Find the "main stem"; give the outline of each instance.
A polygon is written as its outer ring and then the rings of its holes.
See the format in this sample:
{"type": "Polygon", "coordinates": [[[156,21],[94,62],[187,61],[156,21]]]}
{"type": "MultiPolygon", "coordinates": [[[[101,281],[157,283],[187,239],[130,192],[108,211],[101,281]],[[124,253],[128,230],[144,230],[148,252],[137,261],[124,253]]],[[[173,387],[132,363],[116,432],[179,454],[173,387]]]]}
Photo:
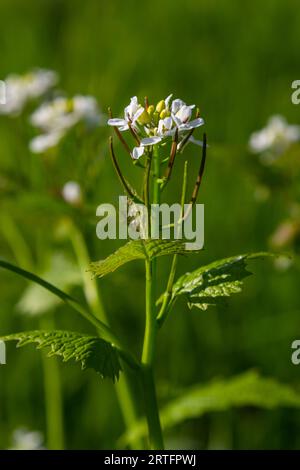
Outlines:
{"type": "MultiPolygon", "coordinates": [[[[145,264],[146,278],[146,320],[144,342],[142,356],[142,370],[145,405],[149,434],[149,439],[150,449],[159,450],[164,449],[163,439],[159,415],[158,405],[156,395],[155,384],[153,372],[153,367],[156,345],[157,328],[155,303],[156,297],[156,260],[146,260],[145,264]]],[[[158,181],[160,170],[159,156],[155,148],[153,155],[153,168],[154,172],[153,179],[153,203],[158,205],[160,198],[160,191],[158,181]]],[[[151,223],[158,223],[156,220],[151,223]]],[[[151,234],[151,226],[149,230],[151,234]]]]}

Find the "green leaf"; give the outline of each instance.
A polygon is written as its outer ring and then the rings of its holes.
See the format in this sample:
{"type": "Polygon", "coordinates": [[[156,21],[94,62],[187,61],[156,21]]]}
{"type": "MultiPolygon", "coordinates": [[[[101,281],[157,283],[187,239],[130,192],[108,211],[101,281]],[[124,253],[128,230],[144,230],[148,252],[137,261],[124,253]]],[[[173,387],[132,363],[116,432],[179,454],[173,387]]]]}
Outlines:
{"type": "Polygon", "coordinates": [[[119,376],[121,369],[118,352],[111,344],[100,338],[72,332],[56,330],[52,331],[48,331],[36,330],[37,331],[23,332],[9,335],[1,337],[0,340],[5,341],[18,341],[17,347],[19,347],[33,343],[37,343],[37,349],[50,348],[49,357],[55,355],[62,356],[64,363],[72,359],[81,363],[81,369],[92,368],[104,378],[108,377],[115,381],[119,376]]]}
{"type": "MultiPolygon", "coordinates": [[[[258,373],[254,371],[250,371],[227,380],[217,380],[207,385],[197,385],[185,391],[181,395],[170,402],[162,409],[160,414],[162,425],[164,429],[169,428],[189,419],[199,418],[204,414],[210,412],[223,411],[233,408],[253,406],[254,407],[266,409],[274,409],[278,407],[300,407],[300,394],[289,386],[280,383],[274,379],[260,377],[258,373]]],[[[122,437],[122,444],[130,442],[135,438],[143,436],[147,434],[147,429],[145,421],[140,421],[137,425],[122,437]]]]}
{"type": "MultiPolygon", "coordinates": [[[[58,282],[64,291],[69,291],[73,286],[81,284],[81,274],[78,267],[62,253],[54,253],[49,261],[49,264],[42,274],[43,278],[50,282],[58,282]]],[[[47,291],[37,284],[30,284],[25,290],[17,306],[18,310],[23,313],[29,315],[37,315],[42,314],[57,306],[61,300],[60,298],[47,291]]]]}
{"type": "Polygon", "coordinates": [[[178,241],[158,239],[141,239],[130,241],[104,260],[91,263],[90,267],[90,271],[97,276],[101,278],[107,274],[114,271],[124,264],[137,259],[150,260],[160,256],[178,254],[196,253],[200,250],[191,250],[186,247],[186,242],[182,240],[178,241]]]}
{"type": "MultiPolygon", "coordinates": [[[[208,265],[201,267],[190,273],[186,273],[177,280],[172,289],[171,304],[175,301],[176,298],[182,295],[186,297],[188,304],[190,308],[195,307],[205,310],[211,305],[223,304],[230,295],[240,292],[243,284],[243,279],[252,274],[247,268],[247,261],[274,255],[264,252],[259,253],[245,254],[216,261],[208,265]]],[[[164,295],[164,293],[157,302],[161,302],[164,295]]]]}

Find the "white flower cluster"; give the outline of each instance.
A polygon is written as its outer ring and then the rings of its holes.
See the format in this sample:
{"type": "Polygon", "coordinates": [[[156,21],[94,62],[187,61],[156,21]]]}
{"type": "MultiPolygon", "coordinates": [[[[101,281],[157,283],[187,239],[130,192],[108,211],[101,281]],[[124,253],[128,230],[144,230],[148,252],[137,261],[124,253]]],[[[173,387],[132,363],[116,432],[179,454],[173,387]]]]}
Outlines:
{"type": "Polygon", "coordinates": [[[259,131],[255,132],[250,136],[249,145],[252,152],[262,154],[262,161],[265,163],[271,163],[281,154],[288,149],[289,146],[293,143],[300,140],[300,126],[296,125],[289,125],[284,117],[278,115],[274,115],[268,121],[267,126],[259,131]]]}
{"type": "Polygon", "coordinates": [[[30,148],[33,153],[42,153],[48,149],[55,147],[71,128],[80,122],[84,122],[87,127],[95,127],[101,124],[102,118],[95,98],[91,96],[76,95],[72,98],[58,97],[49,102],[44,103],[31,115],[31,124],[41,130],[41,134],[33,138],[30,143],[30,148]]]}
{"type": "Polygon", "coordinates": [[[14,116],[20,114],[28,103],[33,100],[41,97],[57,84],[58,78],[57,74],[53,71],[41,69],[36,69],[24,75],[20,75],[12,74],[7,77],[4,82],[5,84],[5,98],[0,106],[0,114],[10,115],[14,116]]]}
{"type": "Polygon", "coordinates": [[[139,159],[145,152],[146,147],[164,143],[166,140],[172,138],[178,131],[178,147],[190,133],[188,140],[197,144],[201,145],[201,142],[195,140],[191,134],[194,129],[203,125],[205,120],[197,116],[192,120],[192,115],[195,105],[188,105],[180,99],[172,100],[172,95],[169,95],[165,100],[161,100],[156,106],[142,106],[138,101],[137,97],[132,97],[129,105],[124,108],[124,118],[112,118],[108,120],[108,125],[117,127],[120,132],[126,131],[131,129],[136,135],[140,142],[138,146],[134,148],[131,154],[133,159],[139,159]]]}
{"type": "Polygon", "coordinates": [[[38,431],[30,431],[24,428],[19,428],[14,431],[13,436],[13,444],[9,450],[44,450],[43,443],[43,434],[38,431]]]}

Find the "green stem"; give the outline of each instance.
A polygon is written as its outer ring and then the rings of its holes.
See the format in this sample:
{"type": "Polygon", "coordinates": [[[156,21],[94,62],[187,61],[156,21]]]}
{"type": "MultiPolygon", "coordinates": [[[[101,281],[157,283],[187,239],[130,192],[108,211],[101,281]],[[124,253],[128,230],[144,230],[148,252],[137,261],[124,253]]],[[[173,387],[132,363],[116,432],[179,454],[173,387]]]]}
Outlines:
{"type": "MultiPolygon", "coordinates": [[[[146,260],[145,264],[146,278],[146,316],[145,331],[142,358],[142,373],[145,405],[149,434],[149,441],[150,449],[159,450],[164,449],[162,431],[160,422],[158,405],[156,395],[155,385],[153,371],[153,367],[156,345],[157,328],[155,303],[156,295],[156,260],[146,260]]],[[[160,192],[158,180],[160,175],[160,168],[159,155],[155,147],[153,155],[153,203],[158,204],[160,200],[160,192]]],[[[156,220],[151,223],[158,223],[156,220]]],[[[151,234],[151,226],[150,231],[151,234]]]]}
{"type": "MultiPolygon", "coordinates": [[[[87,302],[91,310],[97,319],[104,323],[108,324],[108,319],[105,311],[100,293],[95,279],[91,278],[90,274],[85,271],[90,262],[90,258],[84,238],[81,233],[73,223],[70,232],[70,237],[77,260],[81,270],[84,291],[87,302]]],[[[115,384],[117,396],[125,424],[128,431],[138,420],[138,412],[135,398],[132,390],[128,374],[125,369],[120,377],[119,381],[115,384]]],[[[132,444],[135,449],[143,449],[143,443],[140,438],[137,438],[132,444]]]]}
{"type": "MultiPolygon", "coordinates": [[[[172,261],[171,268],[168,280],[166,292],[163,301],[162,306],[159,313],[157,317],[157,323],[160,328],[167,318],[171,305],[170,301],[172,296],[172,290],[175,278],[178,260],[178,256],[179,255],[175,254],[172,261]]],[[[187,166],[189,162],[185,161],[184,168],[183,182],[181,198],[181,214],[180,221],[178,221],[177,230],[182,230],[182,221],[184,214],[184,207],[186,195],[187,181],[187,166]]]]}
{"type": "MultiPolygon", "coordinates": [[[[59,366],[55,358],[49,358],[42,353],[42,358],[44,382],[45,405],[47,432],[47,448],[50,450],[64,450],[63,400],[62,399],[61,380],[59,366]]],[[[50,330],[55,329],[54,319],[52,313],[41,317],[40,320],[40,328],[43,330],[50,330]]]]}

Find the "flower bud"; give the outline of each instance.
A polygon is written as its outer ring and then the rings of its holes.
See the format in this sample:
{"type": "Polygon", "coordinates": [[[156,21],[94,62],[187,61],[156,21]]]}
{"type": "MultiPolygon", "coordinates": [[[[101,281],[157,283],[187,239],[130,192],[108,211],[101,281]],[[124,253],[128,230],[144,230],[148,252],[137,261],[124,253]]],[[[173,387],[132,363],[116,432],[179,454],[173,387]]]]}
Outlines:
{"type": "Polygon", "coordinates": [[[164,110],[162,109],[165,109],[165,102],[166,101],[162,100],[157,104],[156,109],[156,110],[159,114],[160,113],[164,110]]]}
{"type": "Polygon", "coordinates": [[[142,114],[139,116],[138,120],[139,124],[143,125],[148,124],[151,120],[151,118],[146,110],[144,110],[142,114]]]}
{"type": "Polygon", "coordinates": [[[153,114],[153,118],[155,125],[157,125],[159,120],[159,114],[156,110],[153,114]]]}
{"type": "Polygon", "coordinates": [[[154,112],[154,108],[155,109],[153,105],[149,105],[151,106],[148,106],[147,113],[148,111],[149,116],[152,116],[154,112]]]}
{"type": "Polygon", "coordinates": [[[159,114],[160,119],[163,119],[170,116],[171,114],[169,110],[165,109],[161,111],[160,116],[159,114]]]}

